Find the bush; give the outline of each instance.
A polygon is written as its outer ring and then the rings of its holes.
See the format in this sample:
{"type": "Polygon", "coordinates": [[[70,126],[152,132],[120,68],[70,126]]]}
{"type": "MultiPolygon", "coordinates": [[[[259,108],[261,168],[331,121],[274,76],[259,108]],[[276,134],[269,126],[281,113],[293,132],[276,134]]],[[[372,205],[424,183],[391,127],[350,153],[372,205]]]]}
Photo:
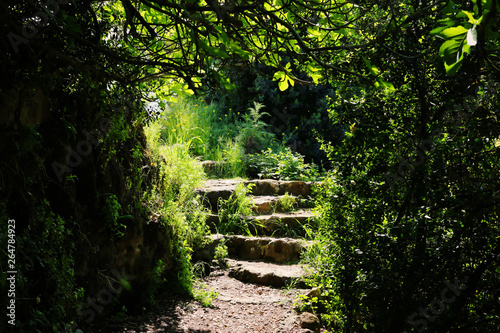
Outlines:
{"type": "Polygon", "coordinates": [[[321,174],[317,166],[313,163],[305,163],[303,156],[297,153],[293,153],[290,148],[281,146],[276,146],[273,148],[269,148],[263,151],[259,154],[255,154],[247,156],[249,174],[257,176],[260,178],[268,178],[280,180],[298,180],[315,181],[321,179],[321,174]]]}
{"type": "Polygon", "coordinates": [[[498,94],[472,94],[483,96],[474,110],[474,117],[470,117],[471,110],[466,110],[457,117],[453,117],[454,101],[441,98],[438,87],[444,82],[434,82],[426,91],[436,100],[442,100],[444,105],[426,110],[433,113],[425,124],[421,123],[420,104],[408,102],[409,95],[418,100],[410,86],[401,87],[397,93],[385,95],[375,91],[349,94],[350,106],[336,108],[332,115],[335,120],[352,126],[342,146],[325,146],[335,169],[318,193],[318,212],[321,217],[320,232],[326,239],[324,251],[319,253],[316,260],[318,272],[314,283],[324,288],[322,302],[332,327],[339,325],[342,332],[409,332],[425,330],[431,332],[480,332],[496,330],[500,317],[495,309],[498,304],[498,290],[490,286],[500,284],[500,272],[496,263],[500,248],[497,241],[500,236],[498,203],[500,199],[498,191],[498,145],[491,139],[500,137],[498,122],[489,117],[498,113],[498,94]]]}
{"type": "MultiPolygon", "coordinates": [[[[206,243],[205,236],[210,233],[206,221],[208,212],[202,205],[195,192],[195,188],[199,186],[206,177],[198,159],[192,156],[191,144],[193,140],[189,135],[189,130],[181,130],[182,126],[173,125],[181,129],[175,134],[165,137],[165,127],[161,124],[165,121],[160,119],[159,121],[150,123],[145,130],[152,157],[154,161],[152,167],[158,171],[157,182],[154,189],[144,197],[145,204],[149,209],[151,215],[171,233],[173,258],[176,258],[176,265],[179,272],[175,284],[189,294],[193,294],[193,266],[191,262],[191,253],[206,243]]],[[[155,279],[159,281],[164,281],[163,270],[160,262],[155,279]]],[[[160,288],[162,284],[158,283],[153,288],[160,288]]],[[[149,292],[154,294],[154,289],[149,292]]]]}
{"type": "MultiPolygon", "coordinates": [[[[231,91],[223,88],[212,89],[208,92],[207,99],[236,112],[244,113],[247,109],[252,107],[255,101],[265,105],[267,113],[262,119],[268,126],[268,131],[276,135],[278,139],[283,141],[297,151],[305,156],[306,161],[327,164],[328,160],[321,148],[321,144],[318,138],[334,144],[339,144],[343,136],[342,127],[332,123],[329,118],[328,111],[330,100],[336,97],[335,89],[329,85],[296,85],[284,91],[279,91],[277,82],[272,79],[276,68],[263,65],[243,65],[239,62],[235,65],[228,63],[222,70],[237,87],[231,91]]],[[[292,69],[298,78],[306,81],[310,79],[293,64],[292,69]]],[[[291,61],[284,56],[283,65],[291,61]]]]}
{"type": "Polygon", "coordinates": [[[251,235],[250,229],[247,221],[241,217],[252,215],[253,200],[247,194],[255,184],[250,184],[246,187],[242,182],[236,185],[235,193],[234,191],[227,200],[220,198],[218,204],[219,220],[220,220],[218,232],[225,234],[230,233],[237,233],[242,232],[251,235]]]}
{"type": "Polygon", "coordinates": [[[265,115],[269,113],[259,111],[264,107],[264,105],[254,101],[254,106],[248,109],[248,113],[243,116],[243,121],[241,124],[240,133],[236,136],[236,140],[244,149],[246,153],[255,153],[260,151],[271,145],[274,137],[275,136],[265,130],[269,126],[260,119],[265,115]]]}

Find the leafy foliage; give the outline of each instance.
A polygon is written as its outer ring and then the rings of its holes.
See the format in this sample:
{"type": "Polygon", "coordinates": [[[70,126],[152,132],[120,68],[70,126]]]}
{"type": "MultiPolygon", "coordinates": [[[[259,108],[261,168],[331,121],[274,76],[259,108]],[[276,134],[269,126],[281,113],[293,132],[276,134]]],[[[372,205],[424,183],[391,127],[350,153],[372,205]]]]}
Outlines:
{"type": "Polygon", "coordinates": [[[497,23],[495,15],[500,9],[500,4],[496,1],[486,0],[488,1],[473,1],[473,11],[462,10],[458,7],[448,5],[443,11],[446,16],[438,22],[445,25],[434,29],[429,33],[445,40],[438,51],[444,60],[444,64],[447,74],[452,74],[457,72],[463,62],[465,54],[471,54],[471,47],[477,46],[479,40],[481,40],[483,51],[497,51],[499,47],[489,43],[496,41],[500,35],[495,29],[497,23]],[[456,22],[463,18],[466,22],[456,22]]]}
{"type": "Polygon", "coordinates": [[[477,81],[464,91],[461,84],[438,74],[425,81],[417,72],[438,73],[432,68],[418,68],[414,78],[390,95],[371,90],[343,90],[342,98],[346,103],[332,106],[332,119],[350,127],[343,145],[334,147],[325,145],[334,166],[333,172],[321,191],[318,211],[323,220],[320,232],[327,237],[326,249],[317,261],[321,270],[315,284],[322,286],[324,293],[323,306],[332,318],[331,327],[338,325],[344,330],[375,330],[392,332],[419,330],[426,326],[431,332],[446,332],[461,329],[476,332],[491,329],[498,318],[484,300],[493,301],[494,293],[487,285],[500,278],[493,262],[498,254],[496,239],[499,235],[496,185],[498,181],[497,149],[492,141],[500,135],[496,124],[499,102],[490,87],[498,85],[483,77],[469,78],[477,81]],[[446,286],[445,281],[459,281],[468,288],[453,302],[429,317],[422,313],[446,286]],[[477,316],[482,310],[488,319],[477,316]],[[438,89],[445,84],[448,90],[438,89]]]}
{"type": "Polygon", "coordinates": [[[219,232],[225,234],[242,232],[248,235],[252,236],[249,226],[249,221],[243,218],[252,214],[253,201],[251,197],[247,196],[254,184],[250,184],[246,185],[242,183],[238,183],[234,191],[227,200],[220,198],[218,203],[219,227],[219,232]]]}
{"type": "Polygon", "coordinates": [[[248,166],[250,174],[256,174],[262,178],[268,178],[280,180],[304,180],[311,181],[320,179],[320,173],[317,166],[313,163],[309,164],[304,162],[304,158],[300,154],[292,152],[290,148],[277,145],[274,151],[273,148],[269,148],[263,151],[259,154],[253,154],[248,156],[248,166]]]}
{"type": "Polygon", "coordinates": [[[245,153],[254,153],[260,151],[266,147],[270,146],[273,138],[273,135],[266,130],[267,124],[260,119],[268,113],[259,111],[264,107],[264,105],[254,101],[254,107],[249,108],[249,113],[243,115],[243,120],[240,132],[236,137],[236,141],[245,149],[245,153]]]}

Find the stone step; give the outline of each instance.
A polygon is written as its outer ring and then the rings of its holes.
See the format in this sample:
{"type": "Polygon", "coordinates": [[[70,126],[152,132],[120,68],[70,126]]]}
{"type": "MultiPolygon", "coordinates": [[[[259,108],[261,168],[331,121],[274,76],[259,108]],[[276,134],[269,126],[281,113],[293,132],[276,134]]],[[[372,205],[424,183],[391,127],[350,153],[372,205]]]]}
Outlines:
{"type": "MultiPolygon", "coordinates": [[[[299,210],[294,212],[284,213],[277,213],[252,216],[242,216],[241,219],[248,223],[250,231],[252,235],[269,236],[276,236],[285,235],[290,232],[292,232],[297,236],[305,236],[305,231],[303,225],[314,220],[314,216],[312,212],[307,210],[299,210]]],[[[219,215],[212,213],[207,218],[206,222],[212,232],[216,232],[220,227],[219,215]]]]}
{"type": "Polygon", "coordinates": [[[202,197],[203,203],[205,207],[209,208],[212,212],[217,212],[218,208],[218,202],[219,198],[227,200],[234,191],[235,193],[236,185],[244,181],[241,179],[213,179],[205,182],[203,187],[196,189],[196,193],[202,197]]]}
{"type": "Polygon", "coordinates": [[[257,260],[266,262],[281,263],[291,263],[299,261],[302,251],[312,243],[310,241],[287,238],[259,237],[252,237],[237,235],[228,235],[214,234],[209,237],[204,247],[195,251],[192,256],[194,261],[201,261],[210,262],[214,257],[215,249],[220,243],[224,242],[227,247],[229,256],[235,258],[246,260],[257,260]]]}
{"type": "Polygon", "coordinates": [[[299,181],[281,181],[270,179],[263,179],[259,180],[255,180],[245,181],[245,185],[253,184],[251,194],[256,196],[265,195],[283,195],[286,193],[291,194],[297,196],[301,196],[305,197],[312,194],[312,190],[313,182],[299,181]]]}
{"type": "Polygon", "coordinates": [[[306,288],[303,278],[306,276],[306,273],[300,265],[281,265],[268,263],[244,261],[229,259],[228,261],[230,269],[229,276],[245,283],[252,283],[279,288],[293,284],[296,288],[306,288]]]}
{"type": "Polygon", "coordinates": [[[225,236],[226,241],[225,243],[228,248],[228,252],[230,256],[246,260],[258,260],[268,262],[281,263],[290,262],[299,262],[301,254],[305,247],[309,246],[310,242],[303,240],[299,240],[291,238],[254,237],[243,236],[239,235],[225,236]]]}
{"type": "Polygon", "coordinates": [[[263,215],[249,216],[241,217],[249,223],[250,231],[254,234],[266,236],[277,236],[286,234],[292,232],[297,236],[305,236],[305,232],[303,225],[313,220],[314,216],[312,212],[307,210],[299,210],[294,212],[284,213],[276,213],[263,215]]]}
{"type": "MultiPolygon", "coordinates": [[[[288,211],[283,206],[282,201],[285,197],[285,195],[273,195],[269,196],[252,196],[254,206],[252,209],[255,214],[265,215],[269,215],[271,213],[284,213],[288,211]]],[[[297,196],[290,196],[292,207],[289,211],[294,210],[298,208],[311,208],[313,205],[311,200],[307,199],[297,196]]]]}
{"type": "Polygon", "coordinates": [[[279,181],[270,179],[245,181],[241,179],[217,179],[206,181],[204,185],[195,191],[203,198],[204,205],[216,213],[218,200],[220,198],[227,200],[235,190],[237,184],[242,183],[246,185],[253,184],[252,189],[249,194],[256,196],[268,196],[283,195],[287,193],[291,195],[306,197],[312,194],[312,190],[313,182],[295,181],[279,181]]]}

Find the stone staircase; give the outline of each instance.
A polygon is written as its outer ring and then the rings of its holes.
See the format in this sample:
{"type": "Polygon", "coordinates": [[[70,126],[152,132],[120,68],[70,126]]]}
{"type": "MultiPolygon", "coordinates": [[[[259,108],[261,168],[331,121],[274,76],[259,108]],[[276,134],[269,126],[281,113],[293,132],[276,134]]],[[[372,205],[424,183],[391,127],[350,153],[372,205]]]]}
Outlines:
{"type": "Polygon", "coordinates": [[[244,282],[276,287],[293,286],[300,288],[304,288],[303,277],[307,274],[301,266],[297,264],[300,259],[302,251],[311,243],[304,239],[305,231],[304,225],[314,224],[314,217],[310,210],[312,189],[313,183],[300,181],[254,180],[247,181],[238,179],[218,179],[207,181],[202,188],[197,190],[205,206],[210,209],[211,213],[207,221],[213,233],[207,245],[193,254],[193,260],[209,262],[213,259],[216,247],[222,242],[227,246],[228,252],[229,276],[244,282]],[[249,223],[251,234],[256,237],[245,235],[224,235],[215,233],[223,222],[218,217],[218,203],[220,199],[226,200],[236,191],[236,186],[241,183],[251,187],[247,195],[252,198],[254,205],[252,209],[253,214],[249,216],[240,216],[242,223],[249,223]],[[289,207],[284,207],[281,203],[286,196],[289,207]],[[293,210],[286,211],[291,205],[293,210]]]}
{"type": "Polygon", "coordinates": [[[207,181],[202,188],[198,189],[197,192],[203,199],[204,205],[212,211],[208,218],[207,223],[213,232],[217,232],[220,221],[218,214],[218,203],[219,199],[227,200],[235,191],[238,184],[242,183],[246,186],[250,186],[251,190],[249,194],[253,200],[254,205],[252,209],[255,214],[250,216],[241,216],[241,219],[250,222],[255,222],[250,224],[252,234],[267,236],[271,236],[276,234],[278,230],[292,230],[300,236],[305,236],[305,231],[302,226],[312,221],[314,216],[310,211],[311,206],[312,182],[296,181],[280,181],[268,179],[264,180],[252,180],[246,181],[238,179],[218,179],[207,181]],[[293,201],[293,210],[289,212],[284,211],[283,206],[279,203],[286,196],[293,201]]]}

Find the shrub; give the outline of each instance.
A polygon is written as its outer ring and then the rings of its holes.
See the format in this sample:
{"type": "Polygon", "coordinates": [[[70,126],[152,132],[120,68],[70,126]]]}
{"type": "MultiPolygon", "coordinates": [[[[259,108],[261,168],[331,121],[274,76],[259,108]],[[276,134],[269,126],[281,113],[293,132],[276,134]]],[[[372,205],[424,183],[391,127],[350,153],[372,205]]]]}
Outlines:
{"type": "Polygon", "coordinates": [[[248,156],[248,164],[249,174],[256,175],[260,178],[268,178],[280,180],[299,180],[314,181],[322,178],[317,166],[313,163],[305,163],[303,156],[297,153],[293,153],[290,148],[281,146],[274,147],[263,151],[259,154],[255,154],[248,156]]]}
{"type": "Polygon", "coordinates": [[[260,151],[271,145],[274,135],[265,130],[268,126],[261,118],[265,115],[269,115],[268,113],[259,111],[264,107],[264,105],[254,101],[254,106],[249,108],[248,113],[243,116],[243,121],[241,125],[240,133],[236,136],[236,140],[244,149],[246,153],[255,153],[260,151]]]}
{"type": "Polygon", "coordinates": [[[236,189],[227,200],[219,198],[218,206],[219,218],[220,222],[218,231],[222,233],[234,233],[243,232],[250,235],[251,234],[247,220],[241,218],[244,216],[248,216],[252,214],[253,201],[252,198],[247,196],[254,184],[250,184],[246,187],[242,182],[236,185],[236,189]]]}
{"type": "MultiPolygon", "coordinates": [[[[185,132],[179,131],[179,137],[171,136],[166,139],[162,119],[156,122],[152,121],[146,128],[145,132],[154,162],[152,166],[159,173],[154,189],[145,195],[144,202],[149,209],[152,217],[158,220],[171,235],[173,257],[176,258],[178,273],[176,285],[189,294],[193,295],[193,266],[191,262],[191,253],[206,242],[205,237],[209,232],[206,220],[208,212],[202,205],[195,193],[195,188],[200,185],[206,177],[198,159],[192,156],[191,147],[193,140],[185,132]]],[[[162,263],[158,264],[156,280],[164,282],[162,263]]],[[[160,288],[162,284],[158,283],[153,287],[160,288]]],[[[154,289],[149,292],[154,293],[154,289]]]]}

